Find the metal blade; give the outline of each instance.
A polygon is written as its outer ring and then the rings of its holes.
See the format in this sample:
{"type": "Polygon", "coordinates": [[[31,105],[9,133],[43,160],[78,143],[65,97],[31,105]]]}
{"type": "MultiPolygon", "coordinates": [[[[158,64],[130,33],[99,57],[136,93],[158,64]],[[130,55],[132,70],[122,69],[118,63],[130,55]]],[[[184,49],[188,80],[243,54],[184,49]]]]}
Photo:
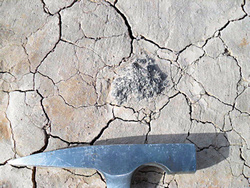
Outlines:
{"type": "Polygon", "coordinates": [[[131,144],[133,145],[112,145],[90,146],[77,147],[58,150],[36,154],[12,160],[8,161],[9,164],[19,166],[40,166],[51,167],[74,168],[94,168],[105,174],[114,175],[119,175],[131,173],[141,165],[156,165],[171,173],[177,173],[196,172],[196,154],[194,144],[131,144]]]}

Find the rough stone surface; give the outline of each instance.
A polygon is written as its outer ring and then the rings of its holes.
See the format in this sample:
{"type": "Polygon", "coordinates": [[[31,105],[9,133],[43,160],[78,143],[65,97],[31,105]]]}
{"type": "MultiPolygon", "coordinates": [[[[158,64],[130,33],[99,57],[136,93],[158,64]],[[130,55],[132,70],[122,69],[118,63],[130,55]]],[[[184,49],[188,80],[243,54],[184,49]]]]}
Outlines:
{"type": "MultiPolygon", "coordinates": [[[[189,107],[185,98],[183,95],[179,94],[174,98],[170,100],[169,104],[164,107],[161,111],[159,116],[156,120],[152,120],[151,125],[151,130],[149,134],[150,135],[154,135],[175,134],[183,134],[182,137],[175,141],[173,140],[171,141],[176,142],[184,142],[187,136],[187,133],[190,128],[191,123],[190,120],[189,107]]],[[[150,143],[154,143],[156,141],[150,137],[149,136],[148,142],[150,143]]],[[[164,139],[168,139],[163,137],[162,140],[156,140],[164,143],[164,139]]]]}
{"type": "Polygon", "coordinates": [[[44,0],[45,8],[50,12],[48,13],[54,14],[67,7],[71,6],[74,2],[74,0],[55,0],[57,1],[53,0],[44,0]]]}
{"type": "Polygon", "coordinates": [[[12,157],[13,157],[14,153],[14,146],[13,139],[11,131],[10,123],[7,117],[5,112],[7,108],[8,104],[8,94],[3,92],[0,92],[0,141],[0,150],[3,151],[0,156],[0,164],[3,163],[12,157]]]}
{"type": "Polygon", "coordinates": [[[114,121],[110,123],[108,129],[105,130],[100,138],[100,140],[99,144],[102,143],[109,144],[113,144],[117,142],[119,142],[119,144],[128,144],[131,142],[135,143],[136,144],[142,144],[144,143],[146,139],[146,135],[148,132],[148,126],[145,124],[144,124],[137,122],[128,122],[120,120],[114,120],[114,121]],[[119,134],[121,139],[118,141],[114,141],[115,138],[117,138],[117,134],[119,134]]]}
{"type": "Polygon", "coordinates": [[[105,177],[94,169],[65,169],[29,167],[20,168],[8,166],[8,160],[37,152],[41,152],[70,147],[103,144],[194,143],[197,153],[197,173],[191,174],[169,175],[157,168],[148,167],[141,169],[135,174],[132,184],[133,188],[173,187],[250,187],[250,150],[249,55],[249,19],[250,5],[249,0],[221,1],[200,1],[168,0],[164,1],[136,0],[89,0],[43,0],[29,1],[1,0],[0,6],[0,151],[4,151],[0,154],[0,187],[105,187],[105,177]]]}
{"type": "Polygon", "coordinates": [[[232,126],[236,132],[238,132],[242,137],[246,143],[248,148],[249,150],[250,148],[250,127],[248,126],[250,122],[250,118],[249,115],[239,113],[238,111],[233,111],[230,115],[232,123],[232,126]]]}
{"type": "Polygon", "coordinates": [[[182,68],[186,68],[188,66],[193,63],[204,54],[204,51],[202,49],[192,45],[193,46],[190,46],[185,50],[181,53],[180,53],[178,60],[179,63],[182,68]]]}
{"type": "Polygon", "coordinates": [[[80,75],[77,75],[72,77],[66,81],[63,81],[58,84],[57,85],[59,90],[59,94],[65,99],[66,103],[75,107],[88,106],[93,106],[96,102],[97,97],[96,95],[94,86],[87,83],[80,75]]]}
{"type": "Polygon", "coordinates": [[[12,167],[10,165],[6,165],[4,166],[0,166],[0,187],[4,188],[7,187],[7,188],[12,187],[31,187],[33,186],[32,177],[32,170],[25,168],[20,168],[20,169],[12,167]]]}
{"type": "Polygon", "coordinates": [[[165,1],[148,1],[133,0],[129,1],[118,1],[116,5],[125,15],[131,25],[134,36],[143,36],[154,41],[161,46],[163,46],[178,51],[191,43],[196,43],[204,41],[207,38],[213,35],[215,31],[220,29],[226,24],[228,20],[235,19],[242,17],[244,14],[240,6],[242,1],[235,1],[225,4],[221,1],[205,2],[187,2],[182,0],[178,1],[171,0],[165,1]],[[137,12],[137,14],[133,13],[137,12]]]}
{"type": "Polygon", "coordinates": [[[78,69],[78,63],[77,58],[75,54],[74,47],[73,45],[62,43],[64,42],[59,42],[59,43],[54,51],[48,55],[48,56],[41,65],[38,69],[38,71],[52,79],[55,83],[68,79],[77,73],[78,69]]]}
{"type": "Polygon", "coordinates": [[[71,106],[67,105],[61,97],[50,97],[44,100],[44,106],[49,118],[51,121],[51,135],[58,136],[67,141],[72,142],[91,142],[98,134],[101,129],[105,127],[108,122],[112,117],[112,113],[108,106],[100,107],[86,107],[77,109],[71,106]]]}
{"type": "Polygon", "coordinates": [[[35,33],[33,33],[29,36],[28,37],[26,45],[24,46],[26,50],[29,60],[30,64],[31,62],[30,68],[32,72],[35,72],[35,70],[38,66],[40,63],[53,48],[59,39],[59,18],[56,16],[52,16],[43,27],[38,29],[35,33]]]}
{"type": "Polygon", "coordinates": [[[14,138],[16,142],[16,151],[19,155],[24,156],[39,150],[44,146],[44,141],[45,137],[44,132],[42,129],[46,124],[47,120],[45,115],[40,104],[40,97],[37,93],[32,91],[24,93],[25,92],[20,92],[16,91],[9,94],[9,103],[8,108],[6,112],[12,128],[14,138]]]}
{"type": "Polygon", "coordinates": [[[250,66],[248,62],[249,62],[250,50],[250,38],[249,34],[250,22],[250,18],[246,16],[246,18],[237,22],[230,23],[228,27],[221,33],[221,37],[225,43],[228,47],[229,51],[230,52],[232,56],[236,57],[238,63],[241,68],[242,74],[243,79],[247,80],[249,85],[250,79],[250,66]],[[230,37],[233,35],[235,37],[230,37]]]}
{"type": "Polygon", "coordinates": [[[134,42],[135,55],[128,59],[123,62],[117,69],[111,70],[113,74],[109,74],[111,83],[108,88],[109,92],[107,99],[111,103],[119,106],[121,105],[135,109],[137,111],[144,109],[146,109],[146,113],[150,113],[150,111],[157,111],[164,106],[169,97],[177,93],[174,89],[174,85],[176,80],[180,73],[176,70],[178,69],[176,66],[172,65],[170,61],[162,58],[157,57],[157,48],[156,46],[144,41],[140,41],[138,42],[134,42]],[[141,105],[136,105],[139,101],[141,105]]]}
{"type": "MultiPolygon", "coordinates": [[[[238,181],[232,174],[231,169],[226,160],[223,160],[223,161],[209,168],[200,170],[198,171],[193,175],[194,174],[186,175],[176,175],[175,178],[177,180],[179,188],[180,187],[195,187],[193,186],[202,187],[234,187],[238,184],[242,185],[242,187],[248,187],[248,183],[246,179],[242,177],[241,182],[239,177],[238,181]]],[[[217,156],[217,152],[213,149],[210,148],[202,151],[203,153],[208,152],[214,156],[217,156]]],[[[212,157],[208,160],[216,160],[216,158],[212,157]]],[[[203,161],[204,164],[208,161],[203,161]]]]}
{"type": "Polygon", "coordinates": [[[222,101],[231,104],[233,104],[234,100],[237,95],[237,83],[240,79],[240,73],[238,65],[237,67],[237,62],[231,57],[222,56],[217,59],[214,59],[207,56],[206,56],[201,59],[197,63],[192,66],[189,67],[188,73],[193,76],[196,80],[200,82],[208,93],[218,98],[222,101]]]}
{"type": "Polygon", "coordinates": [[[249,104],[250,88],[246,88],[246,89],[236,100],[236,106],[239,110],[243,112],[248,112],[246,113],[250,114],[250,106],[249,104]]]}
{"type": "Polygon", "coordinates": [[[219,55],[224,53],[225,51],[225,47],[222,40],[219,38],[213,38],[211,39],[210,39],[207,43],[204,48],[205,51],[208,56],[213,58],[215,59],[219,57],[219,55]]]}
{"type": "Polygon", "coordinates": [[[215,124],[215,126],[221,129],[223,129],[225,123],[224,121],[225,117],[233,107],[225,105],[218,100],[212,97],[204,95],[200,100],[192,105],[192,118],[205,122],[210,122],[214,124],[215,124]]]}
{"type": "Polygon", "coordinates": [[[96,188],[101,188],[105,187],[105,182],[103,182],[98,174],[94,174],[94,175],[89,177],[79,174],[81,175],[76,175],[68,171],[61,169],[52,168],[48,170],[47,168],[37,168],[36,182],[38,187],[60,187],[64,188],[71,187],[77,187],[96,188]]]}

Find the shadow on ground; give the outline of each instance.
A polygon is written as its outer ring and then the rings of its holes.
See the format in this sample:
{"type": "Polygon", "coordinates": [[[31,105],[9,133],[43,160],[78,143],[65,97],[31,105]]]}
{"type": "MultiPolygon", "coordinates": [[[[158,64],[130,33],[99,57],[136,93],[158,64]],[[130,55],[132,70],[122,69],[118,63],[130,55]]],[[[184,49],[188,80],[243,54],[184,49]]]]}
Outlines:
{"type": "MultiPolygon", "coordinates": [[[[150,144],[159,143],[191,143],[195,139],[197,162],[197,170],[199,170],[207,168],[217,164],[226,159],[229,155],[229,144],[226,133],[195,133],[187,135],[188,134],[177,134],[155,135],[149,135],[146,140],[146,143],[150,144]],[[201,142],[203,147],[200,147],[200,143],[201,142]],[[224,148],[221,150],[219,149],[224,148]]],[[[162,181],[162,177],[164,173],[161,169],[157,169],[154,167],[142,167],[134,173],[132,184],[132,188],[145,187],[154,187],[162,181]],[[152,174],[154,174],[153,181],[152,180],[152,174]]],[[[143,139],[145,141],[145,134],[144,136],[124,137],[104,140],[100,140],[95,143],[95,145],[123,144],[141,144],[143,139]]]]}

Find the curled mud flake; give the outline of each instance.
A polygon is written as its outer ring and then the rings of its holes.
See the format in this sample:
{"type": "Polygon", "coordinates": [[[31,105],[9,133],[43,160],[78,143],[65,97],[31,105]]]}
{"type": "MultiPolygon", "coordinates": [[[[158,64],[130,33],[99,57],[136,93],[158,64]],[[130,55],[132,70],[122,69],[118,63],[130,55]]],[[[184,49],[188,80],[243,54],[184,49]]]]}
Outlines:
{"type": "Polygon", "coordinates": [[[166,74],[162,72],[157,64],[155,64],[155,60],[151,58],[144,59],[138,59],[131,64],[127,67],[122,70],[122,74],[118,77],[114,79],[113,84],[113,90],[112,95],[117,101],[120,104],[128,100],[128,97],[135,98],[139,101],[145,99],[151,98],[159,94],[167,87],[168,83],[166,74]]]}

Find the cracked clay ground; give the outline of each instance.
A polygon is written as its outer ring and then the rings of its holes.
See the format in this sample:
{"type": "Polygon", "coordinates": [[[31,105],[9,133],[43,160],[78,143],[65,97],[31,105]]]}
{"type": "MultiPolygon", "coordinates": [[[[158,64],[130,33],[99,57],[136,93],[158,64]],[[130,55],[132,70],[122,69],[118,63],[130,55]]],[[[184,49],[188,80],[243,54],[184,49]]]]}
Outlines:
{"type": "Polygon", "coordinates": [[[26,188],[37,187],[41,188],[68,187],[105,188],[105,180],[98,171],[90,169],[68,169],[9,166],[8,160],[35,153],[79,145],[139,143],[194,143],[197,149],[197,172],[193,174],[183,174],[169,175],[156,168],[145,168],[137,172],[133,180],[133,188],[154,187],[181,187],[249,187],[250,181],[250,44],[250,0],[224,1],[220,0],[206,1],[164,0],[120,0],[116,1],[86,0],[36,0],[32,1],[22,0],[0,0],[0,188],[26,188]]]}

